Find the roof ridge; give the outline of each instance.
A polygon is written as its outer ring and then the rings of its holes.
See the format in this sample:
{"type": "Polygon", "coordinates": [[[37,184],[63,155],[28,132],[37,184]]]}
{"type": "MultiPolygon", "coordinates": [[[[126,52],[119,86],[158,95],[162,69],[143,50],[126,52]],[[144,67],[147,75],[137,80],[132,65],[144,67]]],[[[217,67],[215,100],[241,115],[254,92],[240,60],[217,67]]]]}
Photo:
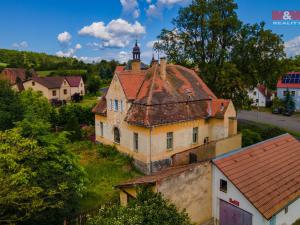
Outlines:
{"type": "Polygon", "coordinates": [[[285,133],[280,135],[269,139],[261,141],[261,142],[256,143],[249,146],[244,147],[236,149],[226,153],[220,155],[214,158],[213,161],[214,162],[218,160],[223,159],[225,158],[241,152],[247,150],[252,147],[268,142],[268,141],[277,139],[284,136],[288,136],[289,135],[293,137],[292,135],[288,133],[285,133]]]}

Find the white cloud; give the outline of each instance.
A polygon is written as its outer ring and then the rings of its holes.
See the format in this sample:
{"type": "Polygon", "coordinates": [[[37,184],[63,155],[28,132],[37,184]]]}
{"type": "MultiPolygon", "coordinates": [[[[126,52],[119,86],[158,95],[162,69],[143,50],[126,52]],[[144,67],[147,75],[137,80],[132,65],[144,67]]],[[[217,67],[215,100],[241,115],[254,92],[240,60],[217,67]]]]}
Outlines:
{"type": "Polygon", "coordinates": [[[63,32],[59,34],[58,33],[57,40],[61,43],[68,43],[70,42],[72,37],[70,33],[66,31],[63,32]]]}
{"type": "Polygon", "coordinates": [[[150,0],[146,0],[146,1],[149,5],[152,1],[150,0]]]}
{"type": "Polygon", "coordinates": [[[96,63],[101,61],[103,59],[100,57],[88,57],[84,56],[80,57],[74,56],[74,58],[75,58],[82,61],[86,63],[96,63]]]}
{"type": "Polygon", "coordinates": [[[124,51],[120,51],[122,52],[119,52],[117,59],[118,61],[122,63],[127,62],[128,62],[129,58],[130,60],[131,54],[131,53],[124,51]]]}
{"type": "Polygon", "coordinates": [[[155,43],[159,41],[157,40],[153,40],[151,41],[150,41],[146,43],[146,47],[151,48],[152,49],[155,43]]]}
{"type": "Polygon", "coordinates": [[[95,47],[100,48],[104,47],[117,48],[122,48],[128,46],[131,40],[132,40],[137,36],[142,35],[146,33],[145,27],[141,25],[137,20],[132,24],[123,19],[119,19],[114,20],[110,21],[106,26],[104,22],[95,22],[88,26],[83,27],[78,33],[81,35],[91,36],[102,40],[102,44],[91,44],[95,47]]]}
{"type": "Polygon", "coordinates": [[[286,42],[285,42],[284,46],[285,44],[285,50],[288,56],[291,56],[300,55],[300,36],[298,36],[294,38],[286,42]]]}
{"type": "Polygon", "coordinates": [[[146,9],[146,14],[150,17],[158,17],[162,16],[162,13],[165,8],[171,8],[175,5],[182,5],[182,6],[192,1],[190,0],[157,0],[156,4],[151,4],[149,5],[147,11],[146,9]]]}
{"type": "Polygon", "coordinates": [[[74,57],[75,53],[80,49],[82,48],[81,44],[76,44],[74,48],[70,48],[65,51],[59,50],[61,51],[56,52],[56,55],[60,57],[74,57]]]}
{"type": "Polygon", "coordinates": [[[14,43],[12,44],[13,48],[19,49],[23,49],[28,48],[28,43],[26,41],[22,41],[19,43],[14,43]]]}
{"type": "Polygon", "coordinates": [[[135,17],[135,19],[139,17],[140,13],[139,6],[137,0],[120,0],[120,2],[122,6],[123,12],[124,14],[133,16],[134,19],[135,17]]]}

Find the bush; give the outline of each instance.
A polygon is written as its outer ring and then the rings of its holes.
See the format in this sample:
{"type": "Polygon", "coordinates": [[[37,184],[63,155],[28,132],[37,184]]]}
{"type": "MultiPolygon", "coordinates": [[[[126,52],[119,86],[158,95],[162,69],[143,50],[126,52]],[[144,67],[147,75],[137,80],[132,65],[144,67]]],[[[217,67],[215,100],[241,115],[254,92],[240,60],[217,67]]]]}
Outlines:
{"type": "Polygon", "coordinates": [[[175,205],[164,199],[161,194],[152,192],[144,187],[138,194],[137,199],[132,201],[127,207],[118,206],[108,207],[100,209],[98,215],[89,219],[87,223],[89,225],[127,225],[131,224],[138,225],[170,225],[168,224],[177,225],[190,225],[192,224],[187,214],[183,211],[178,211],[175,205]]]}
{"type": "Polygon", "coordinates": [[[249,129],[244,129],[240,132],[242,132],[242,147],[248,146],[259,142],[262,141],[262,138],[259,133],[256,132],[249,129]]]}

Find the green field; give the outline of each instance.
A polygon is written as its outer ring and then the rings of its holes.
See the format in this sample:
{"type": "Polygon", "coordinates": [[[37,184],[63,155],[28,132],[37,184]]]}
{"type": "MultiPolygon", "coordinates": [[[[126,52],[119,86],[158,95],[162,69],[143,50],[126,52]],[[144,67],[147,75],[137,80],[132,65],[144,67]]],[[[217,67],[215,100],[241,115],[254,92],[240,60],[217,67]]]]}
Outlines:
{"type": "Polygon", "coordinates": [[[9,64],[0,62],[0,67],[7,67],[8,65],[9,64]]]}
{"type": "Polygon", "coordinates": [[[94,208],[100,205],[117,201],[118,197],[118,190],[115,189],[114,186],[121,182],[141,175],[131,164],[131,159],[118,153],[113,147],[108,146],[104,146],[92,143],[88,141],[83,141],[70,144],[70,148],[75,154],[79,156],[81,165],[82,165],[87,173],[88,183],[86,193],[80,203],[80,211],[84,211],[89,209],[94,208]]]}
{"type": "Polygon", "coordinates": [[[81,75],[86,74],[87,71],[85,70],[77,69],[79,70],[73,69],[75,70],[51,70],[41,71],[37,71],[37,74],[42,77],[49,76],[52,74],[50,73],[55,73],[55,75],[66,75],[64,76],[73,75],[81,75]]]}

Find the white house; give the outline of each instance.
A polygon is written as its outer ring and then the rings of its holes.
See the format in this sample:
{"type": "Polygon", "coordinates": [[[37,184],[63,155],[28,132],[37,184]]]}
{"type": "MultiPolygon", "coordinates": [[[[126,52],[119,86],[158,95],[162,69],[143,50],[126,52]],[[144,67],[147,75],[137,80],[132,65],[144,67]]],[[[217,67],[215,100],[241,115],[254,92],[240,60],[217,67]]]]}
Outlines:
{"type": "Polygon", "coordinates": [[[258,85],[258,86],[251,90],[248,90],[248,97],[253,101],[252,106],[266,107],[268,102],[271,100],[271,92],[263,85],[258,85]]]}
{"type": "Polygon", "coordinates": [[[213,215],[217,224],[226,225],[290,225],[296,221],[300,216],[300,142],[289,134],[285,134],[260,143],[225,154],[213,160],[212,182],[213,215]]]}

